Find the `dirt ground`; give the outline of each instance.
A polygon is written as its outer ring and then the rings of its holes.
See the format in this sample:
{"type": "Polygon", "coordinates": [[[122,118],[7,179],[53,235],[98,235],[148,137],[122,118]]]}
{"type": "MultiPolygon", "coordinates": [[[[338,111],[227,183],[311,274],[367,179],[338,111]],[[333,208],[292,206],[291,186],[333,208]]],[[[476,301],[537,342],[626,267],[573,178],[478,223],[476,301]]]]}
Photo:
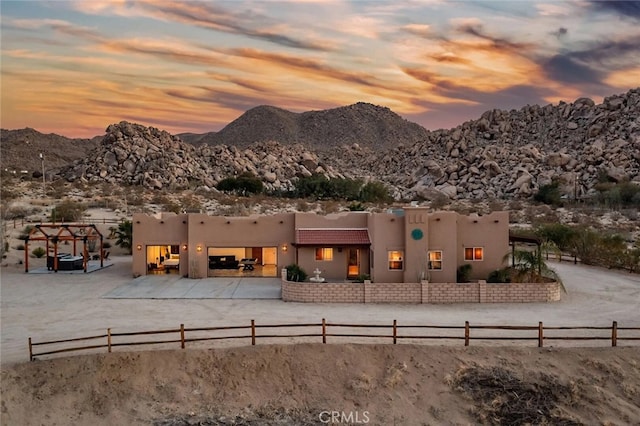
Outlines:
{"type": "Polygon", "coordinates": [[[636,348],[595,348],[583,349],[459,347],[396,345],[338,345],[303,344],[202,350],[138,352],[80,356],[19,364],[2,371],[2,425],[60,425],[81,424],[104,425],[303,425],[331,423],[385,425],[547,424],[636,425],[640,416],[640,351],[636,348]]]}

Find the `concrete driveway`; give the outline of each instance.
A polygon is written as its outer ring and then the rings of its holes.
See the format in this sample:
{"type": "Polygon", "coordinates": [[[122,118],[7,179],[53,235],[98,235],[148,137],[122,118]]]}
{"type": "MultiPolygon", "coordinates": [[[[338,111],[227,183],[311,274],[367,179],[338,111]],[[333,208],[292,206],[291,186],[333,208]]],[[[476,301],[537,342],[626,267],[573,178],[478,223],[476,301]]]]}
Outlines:
{"type": "Polygon", "coordinates": [[[224,277],[197,279],[190,279],[171,274],[167,275],[150,275],[142,276],[114,289],[102,297],[109,299],[281,299],[281,284],[279,278],[256,278],[224,277]]]}

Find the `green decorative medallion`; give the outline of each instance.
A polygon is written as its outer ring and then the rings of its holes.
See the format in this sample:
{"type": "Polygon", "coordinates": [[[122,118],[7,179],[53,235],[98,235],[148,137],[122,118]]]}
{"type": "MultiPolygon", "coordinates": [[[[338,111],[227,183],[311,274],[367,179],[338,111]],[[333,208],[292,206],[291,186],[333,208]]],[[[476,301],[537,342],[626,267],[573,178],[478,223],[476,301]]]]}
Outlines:
{"type": "Polygon", "coordinates": [[[411,230],[411,237],[415,240],[421,240],[423,237],[423,231],[420,229],[416,229],[418,228],[411,230]]]}

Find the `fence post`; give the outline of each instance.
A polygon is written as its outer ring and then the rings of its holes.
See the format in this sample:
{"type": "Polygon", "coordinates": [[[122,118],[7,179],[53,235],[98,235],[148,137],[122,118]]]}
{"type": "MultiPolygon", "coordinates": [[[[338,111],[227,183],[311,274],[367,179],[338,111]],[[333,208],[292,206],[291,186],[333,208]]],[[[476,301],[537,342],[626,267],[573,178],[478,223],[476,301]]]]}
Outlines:
{"type": "Polygon", "coordinates": [[[397,340],[397,320],[394,319],[393,322],[393,344],[396,344],[397,340]]]}
{"type": "Polygon", "coordinates": [[[32,342],[32,340],[30,336],[28,339],[29,355],[30,361],[33,361],[32,342]]]}
{"type": "Polygon", "coordinates": [[[543,347],[543,338],[544,340],[543,333],[543,322],[539,322],[538,329],[538,347],[543,347]]]}
{"type": "Polygon", "coordinates": [[[612,328],[612,333],[611,337],[612,341],[612,347],[616,347],[617,345],[617,321],[613,321],[612,328]]]}
{"type": "Polygon", "coordinates": [[[111,328],[108,328],[107,331],[107,337],[108,353],[111,353],[112,351],[112,341],[111,332],[111,328]]]}
{"type": "Polygon", "coordinates": [[[322,320],[322,343],[325,344],[326,344],[326,321],[324,317],[322,320]]]}
{"type": "Polygon", "coordinates": [[[181,349],[185,349],[185,333],[184,324],[180,324],[180,331],[181,345],[181,349]]]}
{"type": "Polygon", "coordinates": [[[469,321],[465,321],[465,341],[464,345],[467,346],[469,346],[470,334],[470,330],[469,321]]]}
{"type": "Polygon", "coordinates": [[[255,320],[252,319],[251,322],[251,331],[252,345],[255,345],[256,338],[255,325],[255,320]]]}

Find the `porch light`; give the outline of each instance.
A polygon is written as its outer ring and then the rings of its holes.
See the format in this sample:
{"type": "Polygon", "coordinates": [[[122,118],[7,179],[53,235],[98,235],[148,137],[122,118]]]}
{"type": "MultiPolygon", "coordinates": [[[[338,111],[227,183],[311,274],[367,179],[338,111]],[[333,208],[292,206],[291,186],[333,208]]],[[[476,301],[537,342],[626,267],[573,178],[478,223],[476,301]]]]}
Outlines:
{"type": "Polygon", "coordinates": [[[187,251],[188,246],[185,244],[182,245],[182,250],[185,251],[187,251]]]}
{"type": "Polygon", "coordinates": [[[197,245],[196,248],[197,252],[201,252],[202,250],[202,245],[197,245]]]}
{"type": "Polygon", "coordinates": [[[287,244],[285,243],[283,243],[281,248],[283,252],[287,252],[288,248],[287,244]]]}
{"type": "Polygon", "coordinates": [[[136,248],[139,252],[142,248],[142,245],[140,244],[139,243],[136,247],[136,248]]]}

